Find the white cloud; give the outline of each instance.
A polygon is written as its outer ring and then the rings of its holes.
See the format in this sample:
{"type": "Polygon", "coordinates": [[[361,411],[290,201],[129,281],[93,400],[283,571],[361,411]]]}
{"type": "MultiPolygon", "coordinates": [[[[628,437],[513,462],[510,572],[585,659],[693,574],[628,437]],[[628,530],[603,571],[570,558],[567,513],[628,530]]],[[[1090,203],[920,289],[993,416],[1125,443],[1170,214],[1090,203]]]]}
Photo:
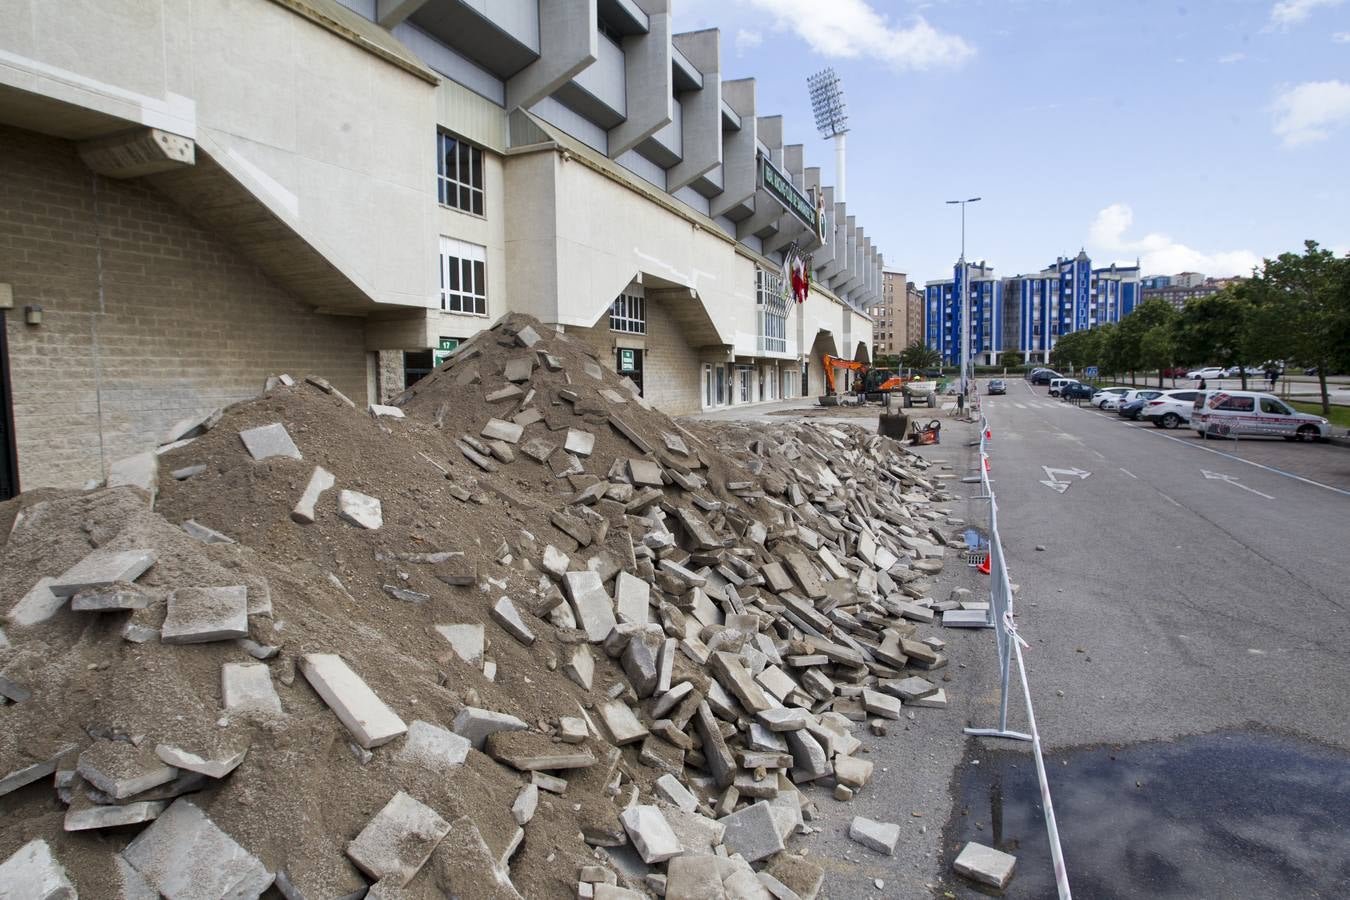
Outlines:
{"type": "Polygon", "coordinates": [[[1280,0],[1273,7],[1271,11],[1271,20],[1273,24],[1285,27],[1300,23],[1310,17],[1315,10],[1321,7],[1332,7],[1340,5],[1344,0],[1280,0]]]}
{"type": "Polygon", "coordinates": [[[1350,44],[1350,31],[1338,32],[1332,35],[1332,39],[1334,43],[1350,44]]]}
{"type": "Polygon", "coordinates": [[[742,55],[748,50],[752,50],[759,47],[763,41],[763,37],[761,33],[757,31],[752,31],[745,29],[738,29],[736,33],[734,41],[736,50],[738,56],[742,55]]]}
{"type": "Polygon", "coordinates": [[[1221,64],[1231,64],[1239,62],[1246,59],[1246,54],[1241,52],[1235,52],[1219,57],[1217,61],[1221,64]]]}
{"type": "Polygon", "coordinates": [[[777,29],[793,31],[817,53],[827,57],[876,59],[897,70],[923,70],[960,65],[976,53],[974,47],[960,36],[940,31],[929,24],[922,16],[916,15],[905,25],[894,25],[865,0],[832,0],[826,4],[818,0],[749,0],[750,5],[771,16],[777,29]]]}
{"type": "Polygon", "coordinates": [[[1350,123],[1350,83],[1334,80],[1321,82],[1308,82],[1292,87],[1277,97],[1274,106],[1275,117],[1274,132],[1288,148],[1325,139],[1333,128],[1350,123]]]}
{"type": "Polygon", "coordinates": [[[1124,203],[1115,203],[1099,211],[1089,230],[1088,245],[1103,255],[1112,256],[1118,263],[1133,264],[1135,256],[1139,258],[1145,274],[1173,274],[1184,271],[1197,271],[1211,276],[1244,275],[1260,263],[1260,257],[1249,249],[1205,253],[1178,242],[1163,233],[1149,233],[1135,240],[1126,236],[1133,223],[1133,210],[1124,203]]]}

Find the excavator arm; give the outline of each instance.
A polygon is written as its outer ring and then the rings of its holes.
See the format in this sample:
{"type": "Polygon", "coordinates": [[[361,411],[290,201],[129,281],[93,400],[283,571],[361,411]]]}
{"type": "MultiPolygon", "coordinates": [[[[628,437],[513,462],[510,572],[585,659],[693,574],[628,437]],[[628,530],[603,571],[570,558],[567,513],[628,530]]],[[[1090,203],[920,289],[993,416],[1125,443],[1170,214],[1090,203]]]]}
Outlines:
{"type": "Polygon", "coordinates": [[[826,354],[823,359],[827,391],[827,395],[836,395],[836,386],[833,373],[836,368],[864,373],[869,369],[866,365],[856,361],[846,360],[826,354]]]}

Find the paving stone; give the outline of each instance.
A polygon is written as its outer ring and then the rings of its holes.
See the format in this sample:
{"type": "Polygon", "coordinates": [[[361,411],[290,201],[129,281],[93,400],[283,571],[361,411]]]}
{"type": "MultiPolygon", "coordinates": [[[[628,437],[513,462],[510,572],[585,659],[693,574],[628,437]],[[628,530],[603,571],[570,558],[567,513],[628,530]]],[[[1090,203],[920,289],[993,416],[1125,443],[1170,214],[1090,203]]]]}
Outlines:
{"type": "Polygon", "coordinates": [[[78,895],[64,868],[55,857],[46,841],[36,837],[18,849],[0,865],[0,896],[14,900],[77,900],[78,895]]]}
{"type": "Polygon", "coordinates": [[[415,876],[452,826],[432,809],[404,792],[399,790],[346,848],[347,856],[364,872],[377,881],[391,881],[399,887],[406,886],[415,876]]]}
{"type": "Polygon", "coordinates": [[[74,593],[57,596],[50,588],[58,581],[53,577],[43,577],[7,612],[7,618],[14,626],[27,627],[45,622],[53,616],[65,605],[67,597],[74,593]]]}
{"type": "Polygon", "coordinates": [[[298,460],[302,459],[302,455],[282,423],[273,423],[268,425],[252,428],[239,432],[239,436],[253,459],[259,461],[276,456],[283,456],[298,460]]]}
{"type": "Polygon", "coordinates": [[[775,856],[765,867],[764,872],[775,878],[802,900],[814,900],[820,895],[824,881],[824,871],[820,865],[809,859],[794,854],[785,853],[775,856]]]}
{"type": "MultiPolygon", "coordinates": [[[[152,549],[116,550],[95,550],[55,579],[48,582],[47,588],[56,598],[68,598],[83,590],[110,586],[118,582],[133,582],[154,564],[157,555],[152,549]]],[[[40,596],[34,606],[40,609],[43,603],[40,596]]],[[[28,596],[18,606],[23,606],[28,596]]]]}
{"type": "Polygon", "coordinates": [[[167,615],[161,627],[161,642],[174,644],[200,643],[248,637],[248,591],[245,585],[207,587],[182,587],[170,592],[167,602],[167,615]]]}
{"type": "Polygon", "coordinates": [[[529,325],[525,325],[516,333],[515,338],[516,342],[521,346],[528,349],[533,348],[541,339],[538,333],[529,325]]]}
{"type": "Polygon", "coordinates": [[[155,748],[155,754],[164,763],[177,769],[198,773],[214,779],[220,779],[225,777],[242,763],[248,752],[248,745],[238,746],[225,745],[204,756],[180,747],[165,743],[158,743],[155,748]]]}
{"type": "Polygon", "coordinates": [[[63,823],[63,831],[70,832],[110,828],[146,823],[157,818],[170,804],[166,801],[139,801],[118,805],[73,805],[68,808],[63,823]]]}
{"type": "Polygon", "coordinates": [[[406,417],[404,412],[401,408],[394,406],[378,404],[370,404],[367,409],[375,418],[385,417],[401,419],[406,417]]]}
{"type": "Polygon", "coordinates": [[[588,456],[593,452],[595,436],[588,432],[573,428],[569,428],[566,435],[564,446],[566,452],[579,456],[588,456]]]}
{"type": "Polygon", "coordinates": [[[272,885],[273,877],[259,860],[250,854],[216,825],[188,798],[179,798],[125,848],[121,855],[154,888],[166,897],[184,900],[208,900],[212,898],[256,898],[272,885]]]}
{"type": "Polygon", "coordinates": [[[975,842],[968,842],[953,862],[953,867],[956,872],[979,883],[1001,889],[1007,886],[1013,874],[1017,857],[975,842]]]}
{"type": "Polygon", "coordinates": [[[849,837],[856,842],[878,853],[893,856],[900,836],[900,828],[898,824],[881,822],[857,815],[849,825],[849,837]]]}
{"type": "Polygon", "coordinates": [[[729,851],[740,855],[748,862],[753,863],[783,850],[784,844],[776,826],[770,804],[762,800],[754,804],[718,820],[726,827],[724,843],[729,851]]]}
{"type": "Polygon", "coordinates": [[[617,622],[612,602],[598,574],[590,571],[566,573],[564,580],[567,596],[581,628],[592,642],[604,641],[617,622]]]}
{"type": "Polygon", "coordinates": [[[114,461],[108,468],[107,487],[131,486],[144,491],[153,498],[157,492],[158,468],[157,452],[147,451],[114,461]]]}
{"type": "Polygon", "coordinates": [[[736,762],[730,751],[709,704],[706,700],[699,703],[693,721],[702,745],[701,749],[706,761],[708,770],[720,788],[725,789],[732,785],[737,769],[736,762]]]}
{"type": "Polygon", "coordinates": [[[522,436],[524,430],[521,425],[496,418],[490,418],[480,433],[482,437],[491,440],[503,441],[510,444],[516,444],[522,436]]]}
{"type": "Polygon", "coordinates": [[[947,708],[947,697],[945,693],[945,689],[938,689],[931,694],[906,703],[906,705],[915,707],[943,709],[947,708]]]}
{"type": "Polygon", "coordinates": [[[315,520],[315,507],[321,495],[335,485],[335,476],[321,466],[317,466],[312,473],[305,489],[291,513],[291,520],[301,524],[312,524],[315,520]]]}
{"type": "Polygon", "coordinates": [[[455,733],[467,739],[475,749],[483,750],[487,737],[495,733],[505,731],[525,731],[528,727],[525,722],[512,715],[475,707],[464,707],[456,716],[451,728],[455,733]]]}
{"type": "Polygon", "coordinates": [[[812,720],[812,716],[808,710],[794,707],[770,707],[757,712],[756,716],[761,723],[772,732],[778,733],[804,730],[812,720]]]}
{"type": "Polygon", "coordinates": [[[523,428],[527,426],[543,420],[543,416],[538,409],[532,407],[528,407],[513,415],[511,421],[523,428]]]}
{"type": "Polygon", "coordinates": [[[583,548],[591,544],[594,538],[593,533],[589,525],[579,519],[567,514],[560,510],[553,510],[550,514],[550,522],[561,531],[571,537],[583,548]]]}
{"type": "Polygon", "coordinates": [[[819,579],[819,574],[806,556],[800,552],[794,551],[783,556],[783,561],[808,598],[812,600],[820,600],[827,596],[823,585],[819,579]]]}
{"type": "Polygon", "coordinates": [[[72,612],[100,612],[145,609],[151,605],[154,596],[148,591],[134,584],[120,583],[105,587],[86,589],[74,595],[70,600],[72,612]]]}
{"type": "Polygon", "coordinates": [[[698,804],[698,799],[674,775],[667,773],[659,777],[656,781],[654,787],[656,793],[680,809],[690,812],[696,811],[698,804]]]}
{"type": "Polygon", "coordinates": [[[360,527],[370,530],[379,529],[383,524],[381,500],[359,492],[344,489],[340,491],[338,501],[339,515],[344,519],[360,527]]]}
{"type": "Polygon", "coordinates": [[[388,742],[407,732],[407,726],[366,684],[337,654],[310,653],[302,656],[300,668],[306,679],[352,734],[362,748],[369,750],[388,742]]]}
{"type": "Polygon", "coordinates": [[[650,584],[622,570],[617,576],[615,587],[615,608],[618,621],[645,624],[650,621],[649,614],[650,584]]]}
{"type": "Polygon", "coordinates": [[[485,752],[493,758],[522,772],[537,771],[550,771],[588,768],[596,763],[596,759],[589,749],[553,742],[550,736],[536,732],[505,730],[491,733],[485,741],[485,752]]]}
{"type": "Polygon", "coordinates": [[[844,755],[836,755],[833,760],[835,778],[838,783],[855,790],[862,789],[870,779],[874,770],[874,763],[844,755]]]}
{"type": "Polygon", "coordinates": [[[910,676],[896,683],[892,692],[907,703],[911,703],[924,697],[930,696],[938,690],[937,686],[928,680],[918,676],[910,676]]]}
{"type": "Polygon", "coordinates": [[[627,808],[620,815],[620,819],[641,859],[649,865],[666,861],[680,854],[682,849],[679,841],[667,822],[660,808],[653,805],[635,805],[627,808]]]}
{"type": "Polygon", "coordinates": [[[647,900],[645,894],[608,884],[596,884],[594,887],[593,900],[647,900]]]}
{"type": "Polygon", "coordinates": [[[556,445],[539,436],[531,439],[521,446],[521,452],[537,462],[542,463],[546,462],[554,452],[558,449],[556,445]]]}
{"type": "Polygon", "coordinates": [[[775,561],[764,565],[760,568],[760,572],[764,577],[769,589],[776,593],[780,593],[793,589],[794,583],[781,563],[775,561]]]}
{"type": "Polygon", "coordinates": [[[256,713],[266,715],[282,715],[282,708],[272,683],[270,671],[266,665],[261,663],[225,663],[222,667],[222,689],[223,705],[227,712],[238,713],[256,713]]]}
{"type": "Polygon", "coordinates": [[[612,427],[631,442],[641,453],[652,453],[655,448],[640,431],[613,413],[609,413],[608,419],[612,427]]]}
{"type": "Polygon", "coordinates": [[[901,714],[901,703],[899,698],[865,688],[862,692],[862,700],[863,706],[867,713],[890,719],[899,719],[901,714]]]}
{"type": "Polygon", "coordinates": [[[237,542],[228,536],[207,526],[201,524],[189,518],[181,524],[183,531],[195,539],[207,544],[218,543],[233,544],[237,542]]]}
{"type": "Polygon", "coordinates": [[[164,764],[148,746],[140,748],[123,741],[99,740],[80,753],[76,770],[85,781],[114,800],[121,800],[171,781],[179,774],[174,767],[164,764]]]}
{"type": "Polygon", "coordinates": [[[615,744],[621,746],[639,741],[646,737],[649,733],[648,729],[643,725],[629,706],[621,699],[611,699],[600,706],[600,714],[615,744]]]}
{"type": "Polygon", "coordinates": [[[179,481],[184,481],[204,473],[208,467],[204,464],[197,464],[170,471],[171,477],[179,481]]]}
{"type": "Polygon", "coordinates": [[[622,667],[639,699],[644,699],[655,693],[658,677],[658,655],[661,643],[660,639],[644,633],[633,636],[624,650],[621,659],[622,667]]]}
{"type": "Polygon", "coordinates": [[[723,900],[727,897],[718,863],[705,857],[692,855],[676,857],[670,861],[667,868],[667,879],[664,897],[668,900],[723,900]]]}
{"type": "Polygon", "coordinates": [[[692,683],[686,681],[674,686],[668,691],[662,694],[654,704],[651,710],[652,718],[657,719],[662,718],[677,706],[690,694],[695,690],[692,683]]]}
{"type": "Polygon", "coordinates": [[[482,668],[485,643],[485,630],[483,625],[479,624],[464,623],[460,624],[436,625],[435,629],[445,640],[449,642],[454,653],[467,664],[476,668],[482,668]]]}
{"type": "Polygon", "coordinates": [[[561,716],[559,720],[558,735],[564,743],[582,743],[589,737],[589,730],[585,720],[579,717],[567,716],[561,716]]]}
{"type": "Polygon", "coordinates": [[[707,578],[668,558],[660,561],[659,567],[662,572],[670,575],[689,586],[694,587],[703,587],[707,582],[707,578]]]}
{"type": "Polygon", "coordinates": [[[434,772],[445,774],[463,764],[471,746],[469,740],[437,725],[420,720],[414,720],[409,726],[406,740],[394,756],[398,761],[413,764],[434,772]]]}
{"type": "Polygon", "coordinates": [[[659,464],[651,460],[639,458],[628,458],[627,465],[630,480],[636,486],[648,486],[660,488],[664,484],[661,468],[659,464]]]}
{"type": "Polygon", "coordinates": [[[490,611],[491,617],[518,641],[526,646],[530,646],[535,641],[536,637],[512,602],[508,597],[502,596],[493,606],[490,611]]]}
{"type": "Polygon", "coordinates": [[[501,388],[496,389],[485,394],[484,399],[488,402],[497,402],[523,396],[523,390],[514,384],[509,384],[501,388]]]}
{"type": "Polygon", "coordinates": [[[738,699],[742,706],[752,715],[771,708],[770,702],[764,692],[739,657],[725,652],[715,652],[710,661],[713,673],[719,683],[738,699]]]}
{"type": "Polygon", "coordinates": [[[539,787],[533,784],[529,784],[522,788],[513,802],[511,810],[513,818],[518,826],[524,826],[531,821],[537,809],[539,797],[539,787]]]}
{"type": "Polygon", "coordinates": [[[592,687],[594,674],[594,658],[588,645],[578,645],[569,650],[566,662],[562,665],[562,670],[567,677],[584,689],[589,691],[592,687]]]}
{"type": "Polygon", "coordinates": [[[793,779],[798,782],[814,780],[830,774],[832,770],[828,759],[828,755],[817,739],[805,730],[784,732],[794,762],[793,779]]]}
{"type": "Polygon", "coordinates": [[[530,381],[535,364],[535,358],[531,355],[513,357],[507,360],[504,366],[503,377],[509,382],[517,383],[530,381]]]}

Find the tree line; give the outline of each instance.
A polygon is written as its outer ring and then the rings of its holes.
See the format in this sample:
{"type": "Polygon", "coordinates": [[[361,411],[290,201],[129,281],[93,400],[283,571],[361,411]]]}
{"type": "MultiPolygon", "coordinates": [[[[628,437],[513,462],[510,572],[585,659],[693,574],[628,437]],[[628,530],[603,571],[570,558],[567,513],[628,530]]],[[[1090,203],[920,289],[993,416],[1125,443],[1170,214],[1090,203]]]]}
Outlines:
{"type": "MultiPolygon", "coordinates": [[[[1330,414],[1327,374],[1350,370],[1350,255],[1339,257],[1309,239],[1302,254],[1287,252],[1266,260],[1248,279],[1230,284],[1214,294],[1189,300],[1180,311],[1161,298],[1148,299],[1119,321],[1060,336],[1052,350],[1050,364],[1057,368],[1097,366],[1101,372],[1115,375],[1157,372],[1161,388],[1165,371],[1181,365],[1268,368],[1278,366],[1317,368],[1324,416],[1330,414]]],[[[1242,387],[1247,388],[1247,373],[1242,369],[1242,387]]]]}

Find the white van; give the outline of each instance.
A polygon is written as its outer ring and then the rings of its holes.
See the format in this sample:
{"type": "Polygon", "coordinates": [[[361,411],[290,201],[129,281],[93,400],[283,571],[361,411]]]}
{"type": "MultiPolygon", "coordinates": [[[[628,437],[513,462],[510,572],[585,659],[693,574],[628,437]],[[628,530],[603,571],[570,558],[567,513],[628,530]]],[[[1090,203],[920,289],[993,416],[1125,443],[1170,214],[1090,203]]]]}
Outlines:
{"type": "Polygon", "coordinates": [[[1323,440],[1331,435],[1331,426],[1326,418],[1296,411],[1272,394],[1261,392],[1208,390],[1197,393],[1190,419],[1191,426],[1201,437],[1234,435],[1277,436],[1290,440],[1323,440]]]}
{"type": "Polygon", "coordinates": [[[1058,377],[1050,380],[1049,385],[1049,396],[1059,396],[1061,390],[1065,385],[1075,382],[1075,378],[1058,377]]]}

